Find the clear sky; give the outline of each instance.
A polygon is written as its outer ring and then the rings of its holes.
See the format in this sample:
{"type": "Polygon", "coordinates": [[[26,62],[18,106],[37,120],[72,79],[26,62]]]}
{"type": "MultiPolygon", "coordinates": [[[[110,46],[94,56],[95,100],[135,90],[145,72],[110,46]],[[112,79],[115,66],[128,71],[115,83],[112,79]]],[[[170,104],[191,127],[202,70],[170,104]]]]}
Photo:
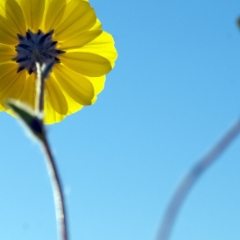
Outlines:
{"type": "MultiPolygon", "coordinates": [[[[209,149],[239,116],[240,109],[240,32],[235,21],[240,15],[240,2],[236,0],[203,0],[199,1],[159,0],[120,1],[92,0],[90,1],[103,25],[103,28],[114,36],[119,56],[114,69],[107,77],[105,89],[100,95],[96,104],[66,118],[63,122],[47,127],[48,133],[65,189],[71,240],[153,240],[170,197],[178,181],[194,162],[209,149]]],[[[0,230],[1,240],[52,240],[57,239],[52,193],[46,169],[39,146],[28,138],[17,121],[5,113],[0,113],[0,156],[0,230]]],[[[189,195],[178,216],[171,240],[214,240],[240,240],[240,159],[240,138],[238,138],[211,168],[203,175],[189,195]]]]}

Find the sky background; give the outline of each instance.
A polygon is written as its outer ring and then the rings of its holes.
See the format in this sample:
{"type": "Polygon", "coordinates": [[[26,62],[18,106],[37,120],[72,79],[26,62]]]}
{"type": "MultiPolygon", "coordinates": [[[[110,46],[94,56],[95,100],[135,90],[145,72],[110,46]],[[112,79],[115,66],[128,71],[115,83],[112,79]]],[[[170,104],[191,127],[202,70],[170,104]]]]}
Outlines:
{"type": "MultiPolygon", "coordinates": [[[[235,21],[240,15],[240,2],[236,0],[167,1],[155,0],[124,1],[90,0],[104,29],[114,36],[119,56],[114,69],[107,77],[105,89],[100,95],[96,104],[68,117],[60,123],[47,127],[48,134],[64,186],[68,213],[70,240],[154,240],[165,209],[174,189],[183,175],[219,138],[240,115],[240,32],[235,21]]],[[[1,240],[53,240],[57,238],[53,200],[51,189],[41,150],[37,144],[27,137],[18,121],[5,113],[0,113],[0,228],[1,240]]],[[[214,240],[240,240],[240,138],[238,138],[196,184],[186,199],[175,224],[171,240],[214,240]]]]}

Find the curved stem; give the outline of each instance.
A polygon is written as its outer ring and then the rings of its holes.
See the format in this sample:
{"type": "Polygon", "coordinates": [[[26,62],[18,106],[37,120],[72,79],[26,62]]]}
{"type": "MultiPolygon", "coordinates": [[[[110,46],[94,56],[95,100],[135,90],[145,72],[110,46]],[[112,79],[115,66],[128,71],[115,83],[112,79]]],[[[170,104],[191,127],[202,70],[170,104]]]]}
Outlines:
{"type": "Polygon", "coordinates": [[[43,141],[41,141],[42,146],[44,151],[46,155],[46,163],[51,183],[54,198],[55,208],[56,217],[58,225],[59,233],[59,238],[62,240],[68,240],[67,229],[66,214],[64,198],[63,194],[63,190],[59,175],[57,169],[49,144],[45,136],[44,135],[43,141]]]}
{"type": "Polygon", "coordinates": [[[35,110],[37,114],[40,114],[40,118],[42,127],[42,137],[40,138],[40,142],[46,155],[46,163],[51,183],[53,192],[56,217],[58,225],[59,233],[59,238],[62,240],[68,240],[67,230],[66,213],[63,192],[62,185],[60,179],[54,159],[47,139],[45,130],[43,122],[44,100],[44,84],[46,79],[54,64],[54,61],[49,61],[48,63],[44,63],[40,64],[40,62],[36,62],[37,75],[36,94],[36,105],[35,110]]]}
{"type": "Polygon", "coordinates": [[[195,164],[185,176],[176,190],[171,200],[170,201],[165,213],[164,217],[157,236],[157,240],[168,240],[175,221],[178,213],[184,200],[192,187],[204,171],[206,171],[209,167],[220,155],[230,144],[237,136],[240,132],[240,118],[227,132],[219,142],[201,159],[195,164]]]}

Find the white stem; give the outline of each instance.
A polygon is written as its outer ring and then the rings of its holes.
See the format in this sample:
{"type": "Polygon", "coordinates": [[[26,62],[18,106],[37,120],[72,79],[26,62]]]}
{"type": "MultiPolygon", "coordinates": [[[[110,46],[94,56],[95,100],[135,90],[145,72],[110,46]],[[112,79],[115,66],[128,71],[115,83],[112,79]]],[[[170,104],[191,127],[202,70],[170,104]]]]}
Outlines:
{"type": "Polygon", "coordinates": [[[193,166],[180,183],[171,199],[167,208],[161,225],[156,240],[168,240],[178,213],[184,200],[191,189],[203,172],[207,170],[210,166],[223,152],[233,141],[237,136],[240,132],[240,118],[227,132],[213,148],[212,150],[211,150],[193,166]]]}

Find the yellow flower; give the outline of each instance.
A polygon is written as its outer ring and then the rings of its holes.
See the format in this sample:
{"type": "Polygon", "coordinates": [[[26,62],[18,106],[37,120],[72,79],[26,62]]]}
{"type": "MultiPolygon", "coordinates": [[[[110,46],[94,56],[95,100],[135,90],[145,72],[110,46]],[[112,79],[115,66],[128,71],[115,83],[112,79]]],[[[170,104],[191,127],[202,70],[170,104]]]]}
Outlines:
{"type": "Polygon", "coordinates": [[[12,98],[26,103],[34,108],[35,104],[36,86],[36,71],[35,62],[37,58],[44,62],[54,60],[55,64],[48,78],[45,82],[45,88],[44,111],[45,112],[44,123],[50,123],[59,122],[67,116],[79,110],[84,106],[93,104],[96,100],[97,96],[103,89],[105,80],[105,75],[113,68],[117,55],[112,36],[102,30],[101,24],[97,18],[94,11],[87,0],[0,0],[0,111],[6,111],[11,114],[11,110],[6,107],[5,103],[8,98],[12,98]]]}

